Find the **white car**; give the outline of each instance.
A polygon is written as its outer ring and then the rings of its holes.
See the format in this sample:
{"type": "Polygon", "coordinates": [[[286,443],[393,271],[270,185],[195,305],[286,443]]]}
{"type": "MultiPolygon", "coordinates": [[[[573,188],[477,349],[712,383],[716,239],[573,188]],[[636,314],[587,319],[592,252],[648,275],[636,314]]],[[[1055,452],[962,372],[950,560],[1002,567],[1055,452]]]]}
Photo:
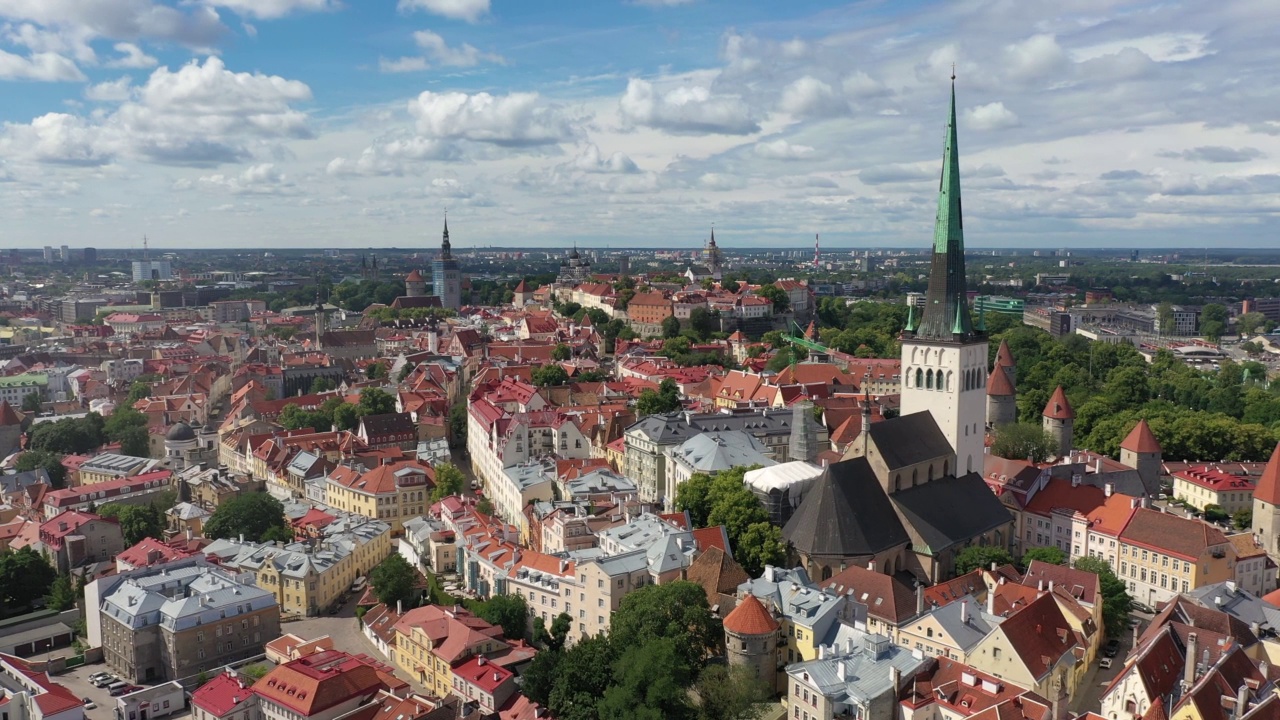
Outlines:
{"type": "Polygon", "coordinates": [[[86,697],[87,698],[83,698],[83,707],[86,709],[96,709],[96,704],[91,699],[86,697]]]}
{"type": "Polygon", "coordinates": [[[1113,663],[1112,658],[1104,657],[1099,661],[1099,665],[1100,669],[1106,670],[1111,668],[1113,663]]]}

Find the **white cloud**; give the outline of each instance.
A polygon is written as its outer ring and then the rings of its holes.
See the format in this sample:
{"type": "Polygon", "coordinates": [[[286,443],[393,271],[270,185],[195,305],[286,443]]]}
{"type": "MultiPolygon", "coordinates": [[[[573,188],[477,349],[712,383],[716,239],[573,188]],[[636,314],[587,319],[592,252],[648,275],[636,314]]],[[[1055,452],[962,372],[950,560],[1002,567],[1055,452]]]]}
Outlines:
{"type": "Polygon", "coordinates": [[[379,141],[363,150],[359,158],[353,161],[339,157],[329,162],[325,169],[328,174],[336,176],[401,176],[426,169],[426,161],[450,161],[459,159],[461,154],[456,144],[451,142],[420,137],[410,137],[379,141]]]}
{"type": "Polygon", "coordinates": [[[1179,33],[1163,33],[1097,44],[1075,49],[1071,53],[1071,58],[1078,63],[1106,56],[1119,54],[1126,50],[1136,50],[1156,62],[1180,62],[1198,59],[1216,52],[1209,48],[1209,38],[1202,33],[1183,32],[1179,33]]]}
{"type": "Polygon", "coordinates": [[[887,96],[892,94],[885,85],[864,72],[859,71],[843,79],[842,88],[847,97],[857,99],[867,99],[887,96]]]}
{"type": "Polygon", "coordinates": [[[646,126],[676,134],[720,134],[743,135],[758,132],[760,128],[747,104],[740,98],[733,96],[714,95],[707,88],[698,86],[680,86],[660,95],[648,81],[632,78],[619,104],[619,109],[625,123],[646,126]]]}
{"type": "Polygon", "coordinates": [[[13,80],[31,80],[51,82],[64,81],[82,81],[86,78],[73,61],[59,54],[47,52],[35,53],[26,58],[0,49],[0,79],[13,80]]]}
{"type": "Polygon", "coordinates": [[[1003,129],[1017,126],[1020,122],[1018,116],[1004,106],[1003,102],[994,102],[988,104],[967,109],[965,115],[969,127],[979,131],[1003,129]]]}
{"type": "Polygon", "coordinates": [[[459,92],[437,93],[425,91],[409,103],[409,112],[415,119],[419,132],[427,137],[463,139],[512,147],[554,144],[571,139],[576,132],[560,107],[543,102],[537,93],[514,93],[498,96],[482,93],[470,94],[459,92]]]}
{"type": "Polygon", "coordinates": [[[623,174],[639,172],[639,169],[631,158],[619,151],[606,158],[601,155],[598,147],[594,144],[589,144],[583,148],[573,163],[575,168],[591,173],[616,173],[623,174]]]}
{"type": "Polygon", "coordinates": [[[132,93],[132,78],[128,76],[122,76],[116,80],[104,82],[89,86],[84,93],[87,99],[100,102],[122,102],[129,99],[132,93]]]}
{"type": "Polygon", "coordinates": [[[139,47],[132,43],[116,43],[113,48],[123,56],[108,62],[106,67],[137,69],[143,69],[158,66],[158,60],[154,57],[148,55],[139,47]]]}
{"type": "Polygon", "coordinates": [[[400,12],[407,12],[420,10],[452,19],[463,20],[470,23],[475,23],[490,12],[490,0],[399,0],[397,7],[400,12]]]}
{"type": "Polygon", "coordinates": [[[203,0],[206,4],[231,10],[242,16],[263,19],[276,19],[295,12],[331,11],[340,7],[340,2],[336,0],[203,0]]]}
{"type": "Polygon", "coordinates": [[[0,147],[8,156],[24,153],[41,162],[56,164],[84,166],[99,166],[111,162],[115,151],[103,141],[101,130],[82,118],[64,113],[50,113],[36,118],[26,125],[6,124],[4,135],[0,140],[0,147]]]}
{"type": "Polygon", "coordinates": [[[754,147],[755,154],[760,157],[775,160],[799,160],[811,157],[815,149],[810,146],[793,144],[783,139],[778,139],[773,141],[757,143],[754,147]]]}
{"type": "Polygon", "coordinates": [[[779,104],[779,109],[789,114],[802,117],[807,116],[830,117],[847,111],[847,107],[837,96],[829,84],[811,76],[805,76],[788,85],[783,91],[779,104]]]}
{"type": "Polygon", "coordinates": [[[426,58],[418,56],[409,56],[391,60],[384,58],[379,58],[379,68],[382,73],[395,73],[416,72],[428,69],[429,65],[426,58]]]}
{"type": "Polygon", "coordinates": [[[225,190],[236,195],[249,194],[270,195],[285,194],[291,192],[295,189],[294,185],[284,173],[272,163],[263,163],[250,166],[238,175],[228,175],[220,173],[199,177],[199,183],[206,187],[225,190]]]}
{"type": "Polygon", "coordinates": [[[705,189],[719,192],[740,189],[746,186],[746,182],[744,178],[724,173],[706,173],[698,178],[698,185],[705,189]]]}
{"type": "Polygon", "coordinates": [[[1005,48],[1006,63],[1005,68],[1010,76],[1019,79],[1031,79],[1061,71],[1066,63],[1067,57],[1053,34],[1038,34],[1020,42],[1009,45],[1005,48]]]}
{"type": "Polygon", "coordinates": [[[206,6],[185,6],[179,9],[148,0],[0,0],[0,15],[13,20],[28,21],[49,27],[68,28],[94,36],[118,40],[135,40],[146,38],[170,41],[191,47],[206,48],[215,44],[227,31],[215,10],[206,6]]]}

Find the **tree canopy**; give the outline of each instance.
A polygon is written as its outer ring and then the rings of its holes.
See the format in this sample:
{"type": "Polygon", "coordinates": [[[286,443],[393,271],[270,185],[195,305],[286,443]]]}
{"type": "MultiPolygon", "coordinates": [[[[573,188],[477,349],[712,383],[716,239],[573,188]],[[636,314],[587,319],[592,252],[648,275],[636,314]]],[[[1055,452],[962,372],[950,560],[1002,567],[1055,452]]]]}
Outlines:
{"type": "Polygon", "coordinates": [[[1037,463],[1042,462],[1058,450],[1052,438],[1041,426],[1031,423],[1010,423],[997,426],[993,432],[991,454],[1008,459],[1030,459],[1037,463]]]}
{"type": "Polygon", "coordinates": [[[673,412],[682,408],[679,388],[673,378],[664,378],[660,384],[658,390],[646,389],[642,391],[637,401],[636,410],[638,416],[643,417],[650,415],[673,412]]]}
{"type": "Polygon", "coordinates": [[[97,508],[97,514],[103,517],[114,518],[120,525],[125,545],[131,546],[148,537],[162,538],[165,527],[165,520],[163,512],[153,504],[129,505],[117,503],[108,503],[97,508]]]}
{"type": "Polygon", "coordinates": [[[6,613],[18,609],[29,607],[37,599],[45,596],[57,577],[57,572],[41,555],[28,546],[15,551],[9,550],[0,551],[0,605],[6,613]]]}
{"type": "Polygon", "coordinates": [[[435,486],[431,494],[431,499],[433,503],[447,497],[461,494],[465,486],[465,475],[457,467],[450,463],[444,463],[434,467],[435,479],[435,486]]]}
{"type": "Polygon", "coordinates": [[[61,462],[61,457],[56,453],[46,450],[28,450],[18,457],[14,468],[19,472],[25,472],[38,469],[44,469],[48,475],[53,489],[60,489],[65,487],[66,477],[66,468],[61,462]]]}
{"type": "Polygon", "coordinates": [[[955,571],[957,575],[962,575],[980,568],[989,568],[993,562],[998,565],[1013,564],[1013,559],[1009,552],[1001,548],[993,546],[975,546],[967,547],[955,556],[955,571]]]}
{"type": "Polygon", "coordinates": [[[1103,623],[1107,636],[1116,637],[1125,631],[1128,621],[1128,615],[1131,605],[1131,598],[1128,593],[1124,582],[1115,576],[1107,562],[1097,558],[1082,557],[1075,561],[1074,568],[1098,574],[1103,598],[1103,623]]]}
{"type": "Polygon", "coordinates": [[[414,596],[414,588],[418,578],[417,571],[398,553],[392,553],[370,572],[369,580],[380,603],[394,608],[400,601],[407,609],[414,596]]]}
{"type": "Polygon", "coordinates": [[[492,596],[483,604],[477,613],[480,617],[492,624],[503,627],[503,636],[510,639],[522,639],[526,636],[528,629],[528,606],[523,596],[519,595],[506,594],[492,596]]]}
{"type": "Polygon", "coordinates": [[[217,508],[204,526],[204,535],[212,539],[236,538],[242,535],[247,539],[262,540],[274,529],[278,532],[284,531],[292,538],[292,533],[285,518],[282,505],[279,500],[264,492],[259,492],[240,495],[225,502],[217,508]]]}

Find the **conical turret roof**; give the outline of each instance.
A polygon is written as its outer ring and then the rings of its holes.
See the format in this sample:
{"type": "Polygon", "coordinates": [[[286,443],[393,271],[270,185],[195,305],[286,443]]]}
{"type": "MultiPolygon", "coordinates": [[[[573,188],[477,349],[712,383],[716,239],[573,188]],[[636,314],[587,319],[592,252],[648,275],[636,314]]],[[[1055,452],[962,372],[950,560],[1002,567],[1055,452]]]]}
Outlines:
{"type": "Polygon", "coordinates": [[[723,626],[726,631],[739,635],[765,635],[776,631],[780,626],[761,602],[753,595],[749,593],[723,620],[723,626]]]}
{"type": "Polygon", "coordinates": [[[1008,345],[1007,341],[1002,339],[997,352],[995,361],[996,367],[1010,367],[1015,366],[1014,359],[1008,345]]]}
{"type": "Polygon", "coordinates": [[[1277,444],[1256,486],[1254,497],[1272,505],[1280,505],[1280,444],[1277,444]]]}
{"type": "Polygon", "coordinates": [[[1003,397],[1016,395],[1016,391],[1006,368],[997,364],[990,374],[987,386],[987,396],[1003,397]]]}
{"type": "Polygon", "coordinates": [[[1129,451],[1139,453],[1158,453],[1162,451],[1161,446],[1151,430],[1149,425],[1145,419],[1141,419],[1125,438],[1120,447],[1129,451]]]}
{"type": "Polygon", "coordinates": [[[1043,416],[1049,418],[1057,420],[1067,420],[1075,418],[1075,413],[1063,390],[1062,386],[1059,385],[1048,402],[1043,412],[1043,416]]]}

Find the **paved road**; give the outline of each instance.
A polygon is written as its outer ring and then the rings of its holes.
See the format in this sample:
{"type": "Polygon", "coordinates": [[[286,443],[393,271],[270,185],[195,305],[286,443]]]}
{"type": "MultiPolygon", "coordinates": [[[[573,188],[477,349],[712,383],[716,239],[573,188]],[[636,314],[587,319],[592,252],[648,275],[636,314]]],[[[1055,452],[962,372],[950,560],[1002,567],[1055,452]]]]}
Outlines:
{"type": "MultiPolygon", "coordinates": [[[[1132,649],[1134,637],[1133,627],[1129,627],[1118,639],[1120,643],[1119,652],[1113,660],[1113,667],[1107,671],[1100,668],[1095,664],[1085,676],[1080,691],[1073,699],[1070,712],[1077,714],[1089,711],[1099,711],[1101,694],[1123,668],[1127,657],[1132,649]]],[[[1139,620],[1140,624],[1137,629],[1139,635],[1144,632],[1148,623],[1152,619],[1150,615],[1135,613],[1130,618],[1139,620]]],[[[1103,657],[1100,650],[1099,659],[1103,657]]]]}
{"type": "MultiPolygon", "coordinates": [[[[99,672],[110,672],[110,668],[103,662],[75,668],[63,674],[54,676],[53,680],[63,685],[73,692],[77,697],[90,699],[98,706],[94,709],[85,711],[85,715],[88,720],[115,720],[116,698],[110,696],[107,688],[95,688],[86,680],[89,676],[99,672]]],[[[190,712],[180,708],[175,714],[165,717],[177,719],[190,717],[190,712]]]]}

